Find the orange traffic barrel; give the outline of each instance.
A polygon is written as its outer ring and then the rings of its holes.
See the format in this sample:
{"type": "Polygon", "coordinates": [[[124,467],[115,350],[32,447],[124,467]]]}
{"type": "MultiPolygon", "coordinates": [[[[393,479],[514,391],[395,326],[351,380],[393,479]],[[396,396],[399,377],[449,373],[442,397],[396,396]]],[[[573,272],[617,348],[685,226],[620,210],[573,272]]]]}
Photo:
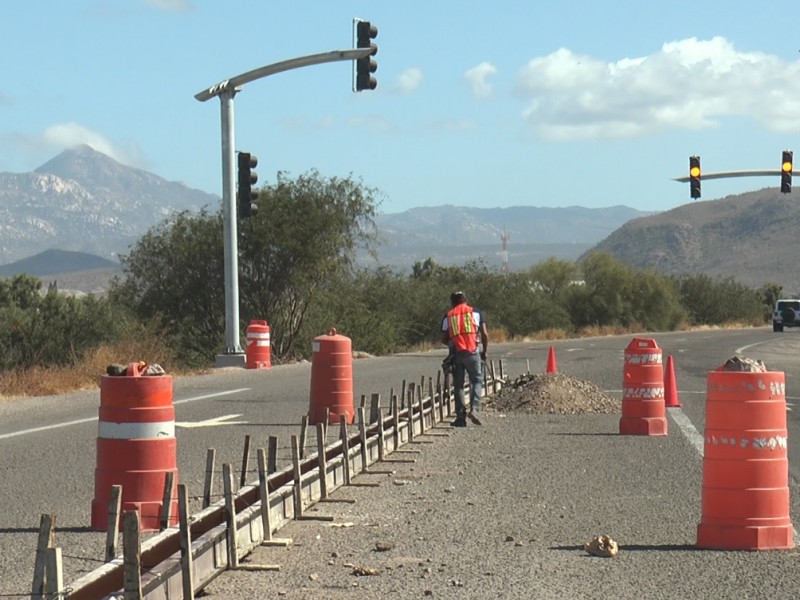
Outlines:
{"type": "Polygon", "coordinates": [[[702,479],[701,520],[697,528],[697,546],[706,549],[749,550],[790,549],[794,547],[793,528],[790,519],[790,494],[788,484],[787,426],[785,392],[785,377],[783,372],[739,372],[718,370],[707,374],[706,412],[702,479]]]}
{"type": "Polygon", "coordinates": [[[652,338],[634,338],[625,349],[624,359],[622,413],[619,425],[619,433],[627,435],[645,435],[654,436],[667,434],[667,425],[665,411],[664,380],[662,362],[662,351],[652,338]]]}
{"type": "Polygon", "coordinates": [[[131,365],[124,376],[101,376],[98,437],[96,444],[95,496],[91,506],[91,527],[96,530],[107,530],[109,507],[112,485],[122,486],[121,511],[138,510],[143,531],[159,531],[167,473],[173,473],[173,489],[170,495],[173,524],[177,522],[177,449],[175,430],[172,377],[168,375],[149,376],[140,374],[136,364],[131,365]]]}
{"type": "Polygon", "coordinates": [[[266,321],[262,320],[251,320],[246,330],[246,369],[266,369],[271,368],[270,343],[270,329],[266,321]]]}
{"type": "Polygon", "coordinates": [[[314,338],[312,345],[312,361],[309,415],[309,424],[324,423],[326,410],[329,409],[328,425],[340,423],[340,416],[345,415],[347,424],[353,423],[355,415],[352,370],[352,354],[350,338],[337,334],[335,329],[331,329],[328,334],[314,338]]]}

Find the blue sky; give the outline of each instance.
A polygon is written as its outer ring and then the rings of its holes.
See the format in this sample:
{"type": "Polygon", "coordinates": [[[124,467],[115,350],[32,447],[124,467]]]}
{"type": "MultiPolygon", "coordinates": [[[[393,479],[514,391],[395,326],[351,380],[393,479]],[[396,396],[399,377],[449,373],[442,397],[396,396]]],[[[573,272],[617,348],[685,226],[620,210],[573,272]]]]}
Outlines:
{"type": "MultiPolygon", "coordinates": [[[[49,0],[38,2],[4,2],[0,33],[3,73],[0,83],[0,171],[29,172],[70,146],[84,142],[122,162],[221,196],[220,101],[197,102],[195,93],[234,75],[287,59],[352,47],[352,18],[371,20],[378,28],[377,91],[352,93],[350,62],[336,62],[284,72],[245,85],[234,101],[236,148],[258,156],[259,184],[275,181],[278,170],[295,177],[315,168],[325,177],[352,175],[382,192],[381,212],[393,213],[419,206],[455,205],[488,208],[526,205],[547,207],[627,205],[642,210],[663,211],[691,202],[688,185],[670,179],[687,174],[689,155],[700,154],[704,172],[779,168],[782,149],[800,149],[800,47],[793,13],[738,0],[671,1],[667,3],[600,0],[461,2],[447,0],[274,2],[226,0],[49,0]]],[[[777,177],[704,181],[703,201],[780,184],[777,177]]]]}

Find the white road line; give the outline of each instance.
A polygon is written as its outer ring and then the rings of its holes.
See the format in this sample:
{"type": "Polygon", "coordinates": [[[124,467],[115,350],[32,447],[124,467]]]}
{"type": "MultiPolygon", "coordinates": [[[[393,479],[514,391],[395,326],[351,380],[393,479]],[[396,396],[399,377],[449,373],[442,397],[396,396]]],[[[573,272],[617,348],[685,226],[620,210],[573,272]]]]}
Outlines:
{"type": "Polygon", "coordinates": [[[237,389],[231,390],[228,391],[187,398],[187,399],[180,400],[173,403],[175,405],[183,404],[205,399],[217,397],[234,394],[250,390],[252,388],[241,388],[237,389]]]}
{"type": "Polygon", "coordinates": [[[190,428],[207,427],[225,425],[233,425],[248,424],[248,421],[232,421],[230,420],[242,416],[241,414],[231,414],[196,422],[176,422],[174,426],[184,428],[190,428]]]}
{"type": "Polygon", "coordinates": [[[774,340],[763,340],[765,341],[757,342],[743,346],[734,350],[734,354],[743,354],[747,350],[754,347],[769,343],[774,340]]]}
{"type": "Polygon", "coordinates": [[[704,450],[704,442],[703,438],[683,411],[678,408],[669,408],[667,412],[680,429],[683,434],[698,452],[702,459],[704,450]]]}
{"type": "MultiPolygon", "coordinates": [[[[8,439],[39,432],[52,430],[71,426],[81,424],[98,421],[98,417],[93,417],[65,422],[3,434],[0,434],[0,440],[8,439]]],[[[241,388],[239,389],[188,398],[173,402],[174,405],[183,404],[200,400],[234,394],[249,390],[251,388],[241,388]]]]}

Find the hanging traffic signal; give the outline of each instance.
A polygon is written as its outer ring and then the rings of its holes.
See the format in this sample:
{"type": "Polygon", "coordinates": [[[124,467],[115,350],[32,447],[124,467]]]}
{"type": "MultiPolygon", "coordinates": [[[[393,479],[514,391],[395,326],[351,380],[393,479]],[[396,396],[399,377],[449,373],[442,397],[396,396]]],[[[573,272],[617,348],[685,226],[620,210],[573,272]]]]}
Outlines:
{"type": "Polygon", "coordinates": [[[246,218],[254,216],[257,212],[258,207],[255,203],[258,198],[258,192],[253,189],[253,185],[257,182],[258,178],[257,173],[251,169],[257,166],[258,162],[257,158],[252,154],[245,152],[239,152],[238,157],[238,194],[239,218],[246,218]]]}
{"type": "Polygon", "coordinates": [[[373,25],[368,21],[357,21],[356,26],[356,34],[357,48],[372,48],[372,52],[363,58],[356,59],[356,91],[373,90],[377,87],[377,83],[376,78],[371,75],[377,71],[377,63],[372,57],[376,55],[378,50],[377,45],[371,41],[377,37],[378,32],[377,27],[373,25]]]}
{"type": "Polygon", "coordinates": [[[700,156],[690,156],[689,161],[689,167],[690,189],[691,198],[696,199],[701,197],[701,179],[700,156]]]}
{"type": "Polygon", "coordinates": [[[781,175],[781,193],[790,193],[791,191],[793,164],[793,152],[785,149],[782,154],[781,175]]]}

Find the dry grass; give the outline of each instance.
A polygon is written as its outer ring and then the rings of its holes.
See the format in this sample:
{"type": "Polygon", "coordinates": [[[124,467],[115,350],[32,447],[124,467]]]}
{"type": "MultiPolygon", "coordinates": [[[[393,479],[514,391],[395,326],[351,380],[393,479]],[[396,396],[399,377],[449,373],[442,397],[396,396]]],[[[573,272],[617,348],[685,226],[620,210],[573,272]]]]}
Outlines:
{"type": "Polygon", "coordinates": [[[99,347],[85,356],[81,362],[73,366],[57,367],[37,367],[22,371],[6,371],[0,379],[0,401],[21,397],[51,395],[82,390],[95,389],[99,386],[100,376],[105,374],[107,366],[113,363],[125,364],[142,360],[150,364],[159,364],[170,374],[181,374],[176,369],[172,353],[156,335],[145,335],[139,339],[108,346],[99,347]]]}
{"type": "MultiPolygon", "coordinates": [[[[156,334],[147,334],[141,338],[112,346],[101,347],[90,353],[77,365],[68,367],[36,368],[24,371],[6,371],[0,379],[0,402],[20,397],[53,395],[82,390],[98,389],[101,374],[105,374],[108,365],[114,363],[126,364],[142,360],[150,364],[159,364],[171,375],[184,375],[193,372],[179,369],[171,352],[156,334]]],[[[490,344],[500,343],[567,339],[571,336],[561,329],[548,329],[523,338],[512,338],[503,328],[491,328],[490,333],[490,344]]],[[[578,332],[577,337],[593,337],[613,335],[638,334],[646,331],[640,327],[587,327],[578,332]]],[[[763,322],[753,323],[731,323],[718,326],[696,327],[682,326],[678,330],[703,329],[726,329],[764,326],[763,322]]],[[[407,351],[420,352],[442,349],[442,345],[427,343],[417,345],[407,351]]]]}

